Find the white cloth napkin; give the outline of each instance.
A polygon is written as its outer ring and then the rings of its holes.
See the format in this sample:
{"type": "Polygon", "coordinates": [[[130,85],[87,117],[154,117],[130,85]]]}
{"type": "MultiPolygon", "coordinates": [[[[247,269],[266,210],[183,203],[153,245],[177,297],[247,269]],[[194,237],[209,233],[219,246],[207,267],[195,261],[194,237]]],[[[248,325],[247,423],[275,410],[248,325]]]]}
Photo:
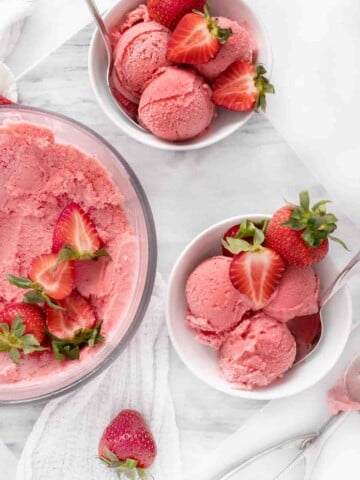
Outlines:
{"type": "MultiPolygon", "coordinates": [[[[42,412],[31,433],[19,461],[16,477],[8,476],[7,480],[60,480],[67,478],[74,480],[106,479],[114,480],[114,473],[109,470],[96,458],[98,443],[104,429],[114,416],[123,408],[133,408],[142,412],[147,420],[156,439],[159,454],[151,472],[156,480],[181,480],[181,470],[178,433],[173,404],[168,384],[169,362],[169,343],[164,320],[164,309],[165,287],[163,280],[158,276],[149,308],[142,325],[128,347],[112,365],[108,370],[76,392],[49,402],[42,412]]],[[[2,462],[0,449],[0,465],[7,461],[3,456],[2,462]]]]}
{"type": "MultiPolygon", "coordinates": [[[[316,431],[329,416],[327,404],[327,392],[334,384],[345,368],[348,362],[356,355],[360,353],[360,328],[355,328],[348,343],[346,350],[336,366],[320,383],[303,393],[292,397],[270,402],[261,412],[249,421],[238,431],[221,444],[217,450],[204,459],[199,469],[193,476],[198,480],[218,480],[230,467],[239,464],[244,459],[265,448],[284,440],[304,433],[316,431]]],[[[345,418],[343,423],[329,439],[325,435],[321,445],[321,453],[310,480],[339,480],[339,472],[354,472],[343,478],[350,480],[359,479],[360,463],[360,415],[352,412],[349,417],[345,418]],[[348,450],[343,446],[348,445],[348,450]],[[354,446],[350,450],[349,445],[354,446]]],[[[252,475],[266,472],[266,479],[269,479],[293,458],[296,451],[286,451],[276,454],[276,457],[265,460],[251,471],[251,476],[247,476],[246,469],[228,480],[234,480],[256,478],[252,475]]],[[[288,474],[287,480],[303,479],[304,471],[295,470],[288,474]]],[[[315,447],[309,454],[309,460],[316,452],[315,447]]]]}
{"type": "Polygon", "coordinates": [[[31,12],[34,4],[34,0],[0,0],[0,60],[4,60],[11,52],[18,40],[20,35],[24,20],[31,12]]]}

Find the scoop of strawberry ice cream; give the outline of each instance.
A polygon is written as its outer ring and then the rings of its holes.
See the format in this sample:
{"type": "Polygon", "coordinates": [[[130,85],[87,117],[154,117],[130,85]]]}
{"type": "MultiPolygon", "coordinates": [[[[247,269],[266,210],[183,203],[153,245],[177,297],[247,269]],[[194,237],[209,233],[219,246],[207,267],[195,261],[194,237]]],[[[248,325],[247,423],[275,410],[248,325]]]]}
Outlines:
{"type": "Polygon", "coordinates": [[[111,44],[114,48],[122,34],[127,30],[139,23],[152,21],[151,20],[146,4],[141,4],[135,9],[128,12],[125,16],[121,24],[117,26],[110,31],[110,38],[111,44]]]}
{"type": "Polygon", "coordinates": [[[224,376],[235,388],[249,390],[259,387],[265,387],[283,375],[294,363],[296,352],[295,340],[285,324],[280,323],[262,313],[250,319],[243,320],[235,330],[231,332],[222,346],[219,353],[220,357],[219,366],[224,376]]]}
{"type": "Polygon", "coordinates": [[[160,68],[170,64],[166,58],[167,47],[170,36],[170,31],[165,27],[154,21],[146,22],[142,21],[127,29],[120,37],[114,49],[114,65],[119,81],[123,88],[136,97],[140,97],[145,84],[153,75],[160,68]]]}
{"type": "Polygon", "coordinates": [[[229,277],[230,258],[221,256],[216,256],[206,260],[197,267],[189,277],[186,286],[186,295],[189,311],[186,318],[188,325],[197,332],[199,341],[215,348],[219,348],[224,338],[222,334],[235,327],[242,319],[245,313],[250,307],[246,297],[233,287],[229,277]]]}
{"type": "Polygon", "coordinates": [[[285,322],[295,317],[313,314],[319,311],[319,280],[315,270],[311,267],[302,267],[288,266],[284,273],[282,278],[272,299],[264,308],[265,313],[281,322],[285,322]]]}
{"type": "Polygon", "coordinates": [[[172,67],[167,67],[159,71],[154,78],[146,87],[140,100],[139,109],[139,121],[156,136],[169,141],[179,141],[193,138],[201,134],[208,128],[214,116],[215,108],[211,100],[212,93],[210,87],[197,75],[193,71],[172,67]]]}
{"type": "Polygon", "coordinates": [[[205,64],[197,65],[195,66],[196,70],[208,80],[213,81],[229,66],[237,60],[244,60],[252,62],[254,53],[255,45],[254,37],[249,27],[245,24],[240,24],[235,21],[230,20],[224,17],[218,17],[220,27],[226,29],[231,29],[233,33],[222,47],[216,57],[205,64]]]}

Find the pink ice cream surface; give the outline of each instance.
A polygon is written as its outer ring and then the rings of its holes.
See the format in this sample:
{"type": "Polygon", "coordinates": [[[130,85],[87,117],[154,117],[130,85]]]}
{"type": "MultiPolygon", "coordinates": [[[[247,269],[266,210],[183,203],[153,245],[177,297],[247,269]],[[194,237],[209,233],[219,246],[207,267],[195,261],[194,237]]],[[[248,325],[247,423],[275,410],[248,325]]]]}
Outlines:
{"type": "Polygon", "coordinates": [[[139,121],[156,136],[169,141],[179,141],[193,138],[204,132],[209,126],[214,116],[215,108],[211,100],[211,89],[200,77],[190,70],[181,69],[174,67],[166,67],[158,72],[156,76],[146,87],[140,100],[139,109],[139,121]]]}
{"type": "Polygon", "coordinates": [[[319,280],[317,275],[312,267],[302,267],[288,266],[272,299],[264,308],[264,312],[268,315],[282,322],[285,322],[294,317],[308,315],[318,312],[319,308],[319,280]]]}
{"type": "Polygon", "coordinates": [[[154,21],[137,23],[127,30],[121,35],[114,51],[114,66],[121,85],[133,95],[139,98],[143,91],[145,83],[149,81],[157,70],[162,67],[170,65],[166,58],[167,47],[170,36],[170,31],[165,27],[154,21]]]}
{"type": "Polygon", "coordinates": [[[360,402],[354,402],[349,398],[345,389],[344,383],[344,379],[340,378],[335,386],[329,391],[328,396],[328,403],[331,414],[336,414],[343,411],[344,412],[353,410],[360,411],[360,402]]]}
{"type": "Polygon", "coordinates": [[[114,47],[123,33],[138,23],[151,21],[147,6],[144,4],[140,4],[137,8],[133,10],[128,12],[125,16],[121,24],[115,27],[110,33],[110,39],[113,47],[114,47]]]}
{"type": "Polygon", "coordinates": [[[226,380],[230,382],[235,388],[249,390],[259,387],[265,387],[283,375],[294,363],[296,352],[295,340],[285,324],[279,322],[263,314],[259,314],[250,319],[243,320],[239,325],[228,337],[220,350],[219,366],[226,380]]]}
{"type": "MultiPolygon", "coordinates": [[[[62,209],[71,201],[79,203],[91,216],[112,260],[102,258],[95,262],[87,261],[76,263],[75,286],[93,305],[99,319],[103,319],[103,333],[108,341],[112,338],[114,330],[126,328],[123,323],[134,289],[138,267],[138,240],[134,235],[122,206],[123,198],[97,160],[72,146],[56,142],[50,130],[29,124],[10,124],[0,128],[0,286],[0,309],[8,303],[21,301],[25,291],[10,285],[4,276],[9,273],[26,277],[31,260],[36,256],[51,251],[53,227],[62,209]]],[[[18,365],[11,362],[6,352],[0,353],[0,382],[12,382],[50,375],[82,363],[87,354],[92,355],[94,350],[101,349],[104,343],[95,348],[82,350],[79,362],[58,362],[50,353],[34,354],[23,357],[18,365]]]]}
{"type": "Polygon", "coordinates": [[[220,334],[228,331],[236,326],[242,319],[245,313],[249,308],[249,304],[244,296],[237,290],[233,286],[229,277],[229,270],[231,259],[223,256],[218,256],[207,259],[203,262],[192,272],[187,281],[186,288],[186,296],[189,312],[186,318],[189,326],[197,331],[200,337],[199,340],[203,336],[209,340],[211,345],[211,338],[218,342],[216,335],[206,337],[207,334],[220,334]]]}
{"type": "Polygon", "coordinates": [[[247,24],[241,25],[235,21],[230,20],[224,17],[218,17],[220,28],[231,28],[233,33],[222,47],[216,57],[205,64],[196,65],[196,70],[208,80],[213,81],[229,66],[237,60],[253,61],[254,49],[254,38],[247,24]]]}

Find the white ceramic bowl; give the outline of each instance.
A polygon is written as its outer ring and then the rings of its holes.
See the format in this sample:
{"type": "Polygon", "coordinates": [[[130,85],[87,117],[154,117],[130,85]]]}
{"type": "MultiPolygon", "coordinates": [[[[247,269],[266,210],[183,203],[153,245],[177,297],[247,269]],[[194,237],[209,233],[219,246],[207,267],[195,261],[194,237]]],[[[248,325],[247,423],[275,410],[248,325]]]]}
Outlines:
{"type": "MultiPolygon", "coordinates": [[[[267,387],[249,391],[234,389],[222,376],[218,367],[217,352],[195,340],[195,334],[188,329],[185,323],[186,308],[185,287],[188,276],[203,260],[212,256],[221,254],[220,240],[228,228],[248,218],[254,221],[258,221],[270,217],[266,215],[253,215],[249,214],[231,218],[216,224],[201,233],[187,246],[174,266],[170,277],[166,309],[167,324],[172,342],[178,354],[188,368],[199,378],[212,387],[229,395],[256,400],[267,400],[291,396],[307,389],[323,378],[335,364],[343,351],[351,331],[352,315],[352,305],[349,291],[346,287],[341,290],[328,302],[323,312],[324,324],[323,336],[318,347],[307,359],[291,368],[283,377],[271,385],[267,387]]],[[[326,288],[337,275],[338,271],[333,261],[328,255],[316,268],[320,278],[321,289],[326,288]]]]}
{"type": "MultiPolygon", "coordinates": [[[[165,150],[178,150],[182,151],[202,148],[218,142],[231,134],[244,125],[252,116],[254,112],[242,113],[233,112],[218,108],[218,116],[204,135],[198,138],[183,142],[170,142],[162,140],[149,133],[140,130],[119,113],[112,100],[106,85],[106,54],[103,42],[98,31],[96,29],[90,44],[88,64],[90,79],[97,101],[107,115],[121,130],[134,139],[146,145],[165,150]]],[[[269,40],[265,29],[262,23],[249,7],[241,0],[209,0],[210,7],[213,14],[228,17],[235,20],[246,20],[252,28],[258,40],[259,48],[257,62],[264,64],[270,77],[272,66],[272,58],[269,40]]],[[[105,14],[104,19],[109,30],[120,23],[125,14],[135,8],[146,0],[121,0],[105,14]]]]}

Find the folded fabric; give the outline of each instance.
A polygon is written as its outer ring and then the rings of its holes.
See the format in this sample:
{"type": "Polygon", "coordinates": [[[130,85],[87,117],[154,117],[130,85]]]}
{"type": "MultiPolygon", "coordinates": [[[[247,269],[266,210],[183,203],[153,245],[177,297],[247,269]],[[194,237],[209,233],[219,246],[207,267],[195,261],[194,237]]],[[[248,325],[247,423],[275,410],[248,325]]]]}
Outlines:
{"type": "Polygon", "coordinates": [[[0,60],[4,60],[10,53],[16,44],[20,36],[24,20],[31,12],[34,4],[34,0],[0,0],[0,60]]]}
{"type": "Polygon", "coordinates": [[[0,95],[1,95],[11,100],[16,103],[17,101],[17,90],[14,76],[10,70],[5,64],[0,61],[0,95]]]}
{"type": "Polygon", "coordinates": [[[96,458],[98,442],[105,427],[119,411],[125,408],[137,409],[143,413],[150,426],[158,445],[158,456],[150,472],[156,480],[181,480],[181,469],[178,433],[172,399],[168,383],[169,361],[169,343],[164,322],[164,307],[165,287],[162,279],[158,275],[150,306],[142,325],[128,347],[110,367],[98,377],[77,391],[49,402],[38,419],[24,449],[17,470],[16,480],[62,480],[66,478],[76,480],[105,479],[114,480],[114,472],[109,470],[96,458]]]}

